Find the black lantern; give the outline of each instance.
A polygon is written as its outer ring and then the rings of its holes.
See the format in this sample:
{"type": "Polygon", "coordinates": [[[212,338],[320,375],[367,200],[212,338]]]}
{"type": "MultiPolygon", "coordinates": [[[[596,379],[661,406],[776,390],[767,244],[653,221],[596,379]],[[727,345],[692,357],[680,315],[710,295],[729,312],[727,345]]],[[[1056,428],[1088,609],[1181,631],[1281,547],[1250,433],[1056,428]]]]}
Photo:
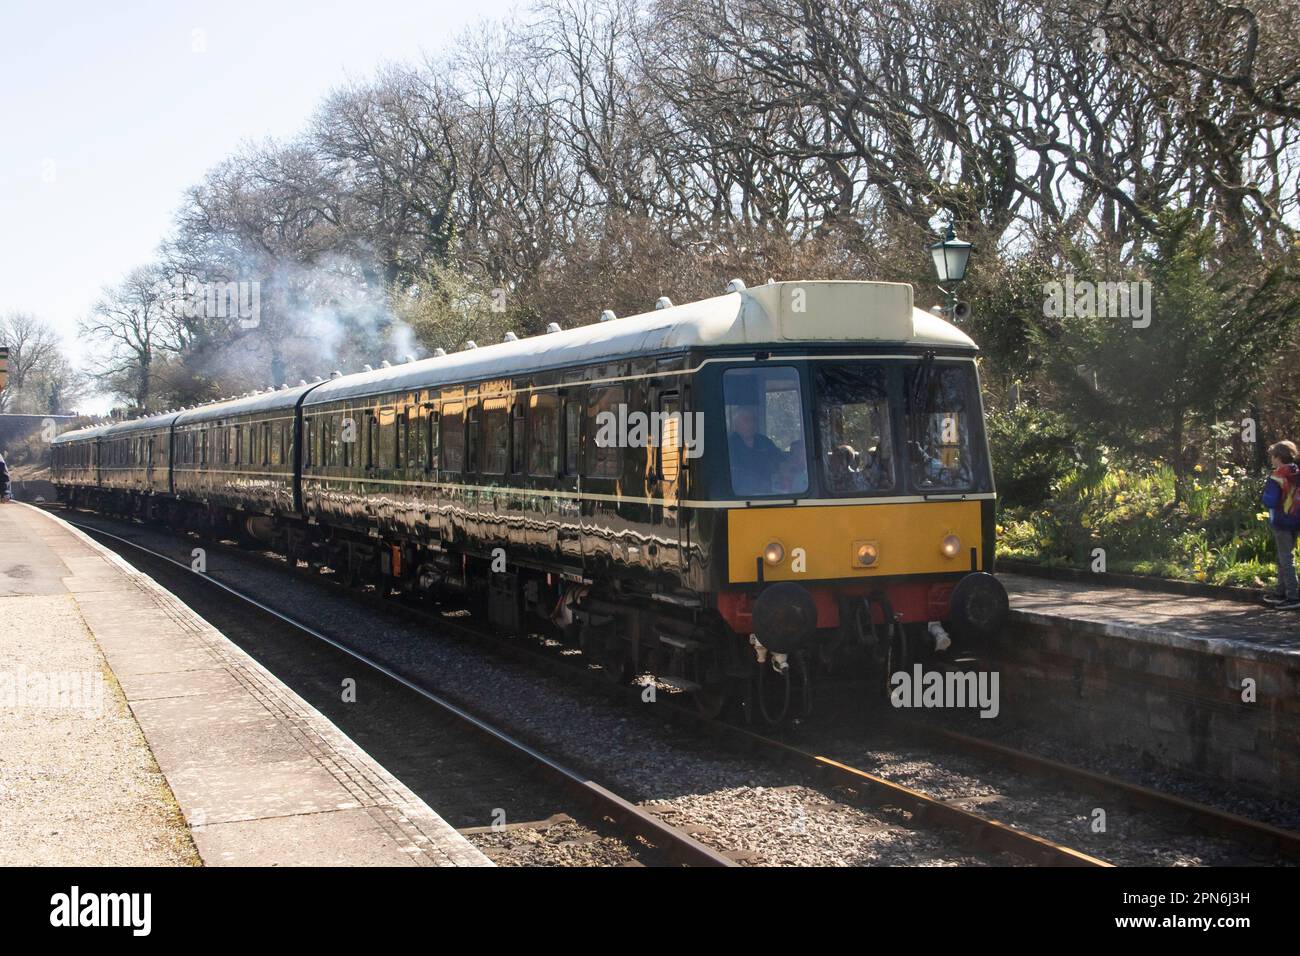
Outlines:
{"type": "Polygon", "coordinates": [[[962,282],[964,279],[972,248],[971,244],[956,238],[951,221],[948,226],[945,238],[929,247],[933,259],[940,284],[954,284],[962,282]]]}

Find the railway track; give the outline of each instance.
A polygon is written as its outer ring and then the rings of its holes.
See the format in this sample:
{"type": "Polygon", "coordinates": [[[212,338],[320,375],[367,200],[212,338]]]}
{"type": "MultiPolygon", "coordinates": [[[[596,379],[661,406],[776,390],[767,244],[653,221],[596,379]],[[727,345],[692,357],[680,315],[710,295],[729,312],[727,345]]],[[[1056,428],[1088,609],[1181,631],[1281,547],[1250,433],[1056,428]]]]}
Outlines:
{"type": "Polygon", "coordinates": [[[79,522],[69,521],[83,531],[118,542],[204,582],[302,634],[327,645],[422,698],[458,728],[474,733],[523,763],[566,793],[577,804],[598,818],[611,821],[628,838],[646,842],[666,860],[679,865],[725,867],[737,865],[734,861],[668,824],[651,813],[527,743],[366,654],[295,618],[206,574],[195,574],[188,565],[125,537],[79,522]]]}
{"type": "MultiPolygon", "coordinates": [[[[913,788],[769,736],[700,715],[690,708],[668,703],[661,709],[674,723],[686,723],[733,747],[796,768],[825,785],[851,792],[870,805],[898,807],[908,813],[914,825],[956,830],[971,848],[993,852],[1009,852],[1034,865],[1109,866],[1103,860],[942,800],[913,788]]],[[[942,728],[893,718],[887,722],[900,731],[1046,779],[1183,819],[1195,829],[1271,848],[1284,855],[1300,857],[1300,834],[1122,780],[942,728]]],[[[510,654],[565,673],[570,678],[579,673],[593,687],[631,699],[640,699],[642,688],[618,687],[600,678],[591,665],[574,666],[577,655],[549,653],[542,646],[493,634],[460,619],[448,618],[418,607],[369,595],[375,606],[399,612],[476,643],[488,642],[510,654]]],[[[80,522],[72,522],[88,531],[104,534],[147,552],[151,549],[80,522]]],[[[294,567],[294,572],[319,581],[319,573],[294,567]]],[[[250,553],[234,546],[221,546],[247,558],[250,553]]],[[[282,558],[262,557],[287,570],[282,558]]],[[[188,571],[181,563],[161,555],[166,560],[188,571]]]]}
{"type": "Polygon", "coordinates": [[[1019,771],[1057,780],[1066,780],[1081,790],[1104,797],[1118,797],[1133,806],[1182,817],[1204,831],[1266,847],[1284,856],[1300,859],[1300,833],[1226,811],[1198,802],[974,736],[912,720],[895,719],[894,723],[906,733],[995,761],[1019,771]]]}

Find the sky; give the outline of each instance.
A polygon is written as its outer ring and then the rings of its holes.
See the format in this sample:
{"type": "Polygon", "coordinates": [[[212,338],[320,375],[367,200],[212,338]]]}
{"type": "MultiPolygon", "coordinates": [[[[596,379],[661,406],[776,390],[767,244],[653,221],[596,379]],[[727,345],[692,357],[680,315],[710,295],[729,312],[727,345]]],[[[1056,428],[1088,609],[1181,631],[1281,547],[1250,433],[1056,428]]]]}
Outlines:
{"type": "Polygon", "coordinates": [[[122,2],[0,0],[0,312],[30,311],[57,328],[74,365],[84,366],[87,346],[77,338],[77,321],[91,309],[102,288],[153,258],[187,189],[242,142],[291,137],[301,130],[331,88],[368,77],[385,62],[413,62],[438,51],[479,20],[506,18],[517,5],[513,0],[314,0],[131,1],[122,2]]]}

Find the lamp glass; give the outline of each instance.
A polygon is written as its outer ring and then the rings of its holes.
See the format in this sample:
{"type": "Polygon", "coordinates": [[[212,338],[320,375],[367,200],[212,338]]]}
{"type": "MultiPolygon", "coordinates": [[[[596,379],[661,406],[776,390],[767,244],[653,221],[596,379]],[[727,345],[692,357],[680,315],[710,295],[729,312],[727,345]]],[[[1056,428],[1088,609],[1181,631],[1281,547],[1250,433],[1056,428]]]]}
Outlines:
{"type": "Polygon", "coordinates": [[[955,238],[950,228],[947,238],[929,247],[934,261],[936,273],[940,283],[955,283],[963,281],[971,253],[971,244],[955,238]]]}

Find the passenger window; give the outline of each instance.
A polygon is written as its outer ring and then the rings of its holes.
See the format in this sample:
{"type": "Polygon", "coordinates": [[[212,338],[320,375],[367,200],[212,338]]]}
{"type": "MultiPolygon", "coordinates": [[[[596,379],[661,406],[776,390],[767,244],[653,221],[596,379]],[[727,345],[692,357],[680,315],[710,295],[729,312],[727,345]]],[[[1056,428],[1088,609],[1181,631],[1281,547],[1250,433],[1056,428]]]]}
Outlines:
{"type": "Polygon", "coordinates": [[[537,476],[555,477],[558,465],[558,396],[554,393],[535,394],[530,398],[531,412],[531,428],[528,459],[528,473],[537,476]]]}
{"type": "Polygon", "coordinates": [[[440,456],[442,469],[455,473],[462,473],[465,469],[465,441],[464,406],[459,403],[448,405],[444,404],[440,426],[440,456]]]}
{"type": "Polygon", "coordinates": [[[668,486],[678,481],[683,437],[679,398],[675,392],[661,395],[660,404],[661,417],[658,437],[658,478],[668,486]]]}
{"type": "Polygon", "coordinates": [[[580,401],[576,398],[566,398],[564,405],[565,418],[564,429],[565,463],[564,472],[565,476],[578,476],[580,463],[582,409],[580,401]]]}
{"type": "Polygon", "coordinates": [[[512,474],[521,474],[525,469],[526,446],[525,441],[525,406],[522,398],[517,398],[511,409],[511,448],[510,453],[512,474]]]}
{"type": "Polygon", "coordinates": [[[499,475],[505,473],[508,460],[508,443],[506,398],[486,399],[483,409],[483,456],[480,471],[485,474],[499,475]]]}
{"type": "Polygon", "coordinates": [[[587,474],[593,477],[615,477],[619,476],[620,446],[623,437],[618,432],[620,406],[625,406],[625,388],[620,386],[592,387],[588,394],[588,405],[587,474]]]}
{"type": "Polygon", "coordinates": [[[377,452],[372,460],[377,467],[390,468],[400,467],[397,444],[397,423],[395,411],[390,408],[380,410],[379,415],[375,422],[378,433],[378,441],[377,452]]]}
{"type": "Polygon", "coordinates": [[[467,408],[466,419],[466,450],[464,471],[472,473],[480,469],[480,410],[477,404],[472,404],[467,408]]]}
{"type": "Polygon", "coordinates": [[[412,407],[402,414],[402,442],[405,464],[408,469],[413,470],[423,467],[423,463],[425,459],[424,442],[425,432],[419,420],[419,409],[412,407]]]}
{"type": "Polygon", "coordinates": [[[441,420],[441,412],[434,410],[430,410],[429,417],[429,429],[427,471],[436,472],[440,466],[441,420]]]}

